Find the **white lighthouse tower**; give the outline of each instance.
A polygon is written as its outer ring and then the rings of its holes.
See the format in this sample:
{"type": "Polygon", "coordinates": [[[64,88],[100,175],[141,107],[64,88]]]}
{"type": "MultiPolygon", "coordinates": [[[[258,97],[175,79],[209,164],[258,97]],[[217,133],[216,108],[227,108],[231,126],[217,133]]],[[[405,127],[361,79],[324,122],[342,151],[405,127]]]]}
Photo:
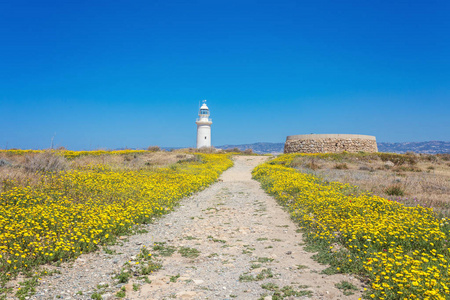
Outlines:
{"type": "Polygon", "coordinates": [[[209,109],[206,104],[206,100],[203,100],[203,103],[199,111],[199,119],[198,117],[196,121],[197,127],[197,148],[207,147],[211,147],[211,128],[212,120],[209,118],[210,114],[209,109]]]}

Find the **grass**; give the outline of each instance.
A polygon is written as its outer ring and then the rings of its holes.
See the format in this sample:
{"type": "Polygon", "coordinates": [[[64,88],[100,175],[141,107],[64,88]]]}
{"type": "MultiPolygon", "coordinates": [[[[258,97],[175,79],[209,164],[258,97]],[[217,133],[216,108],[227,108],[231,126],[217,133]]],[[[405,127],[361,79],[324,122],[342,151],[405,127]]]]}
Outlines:
{"type": "Polygon", "coordinates": [[[143,277],[145,283],[150,284],[153,282],[146,276],[143,277]]]}
{"type": "MultiPolygon", "coordinates": [[[[58,270],[54,270],[50,271],[44,268],[39,271],[33,274],[30,272],[26,272],[24,275],[29,278],[19,283],[19,287],[16,292],[15,296],[21,300],[27,299],[36,292],[36,288],[39,284],[39,280],[44,276],[51,276],[54,274],[58,274],[62,273],[58,270]]],[[[13,288],[0,287],[0,292],[6,295],[12,292],[13,288]]],[[[1,294],[0,295],[0,299],[2,299],[1,294]]],[[[6,297],[3,298],[6,299],[6,297]]]]}
{"type": "Polygon", "coordinates": [[[118,280],[119,283],[127,283],[129,280],[131,276],[131,274],[128,270],[122,269],[114,278],[118,280]]]}
{"type": "Polygon", "coordinates": [[[334,169],[344,170],[349,168],[348,167],[346,163],[342,163],[340,164],[336,164],[334,167],[334,169]]]}
{"type": "Polygon", "coordinates": [[[103,249],[106,254],[115,254],[108,246],[115,243],[118,237],[145,232],[138,224],[150,223],[156,218],[167,213],[177,205],[180,199],[206,187],[217,179],[221,171],[232,165],[228,157],[215,154],[197,154],[165,153],[129,150],[123,151],[28,151],[13,150],[0,152],[1,162],[0,175],[0,201],[3,211],[0,223],[0,298],[10,292],[3,287],[20,273],[31,272],[46,264],[58,264],[73,260],[82,254],[103,249]]]}
{"type": "Polygon", "coordinates": [[[150,264],[145,264],[140,267],[139,273],[143,275],[148,275],[160,269],[161,267],[162,266],[158,263],[148,263],[150,264]]]}
{"type": "Polygon", "coordinates": [[[349,295],[353,295],[355,293],[352,291],[357,291],[358,289],[356,286],[346,281],[341,281],[340,283],[336,283],[335,286],[342,291],[344,295],[349,296],[349,295]]]}
{"type": "Polygon", "coordinates": [[[121,290],[116,293],[116,297],[120,298],[124,298],[126,295],[126,291],[125,287],[122,287],[121,290]]]}
{"type": "Polygon", "coordinates": [[[128,283],[135,275],[139,278],[143,277],[145,282],[149,281],[147,276],[161,269],[162,265],[157,261],[154,258],[147,247],[143,246],[141,249],[136,259],[135,263],[129,263],[128,261],[114,277],[119,283],[128,283]]]}
{"type": "Polygon", "coordinates": [[[170,277],[170,282],[171,282],[175,283],[178,279],[180,276],[180,274],[175,275],[170,277]]]}
{"type": "Polygon", "coordinates": [[[239,281],[244,282],[249,282],[254,281],[256,280],[254,276],[252,275],[247,274],[243,274],[239,276],[239,281]]]}
{"type": "Polygon", "coordinates": [[[299,264],[300,265],[296,265],[297,269],[299,269],[300,270],[310,268],[308,266],[299,264]]]}
{"type": "Polygon", "coordinates": [[[276,284],[272,283],[265,283],[267,284],[262,284],[261,286],[262,288],[267,290],[274,291],[278,290],[279,288],[276,284]]]}
{"type": "Polygon", "coordinates": [[[262,269],[261,272],[254,276],[248,273],[245,273],[241,275],[240,274],[239,281],[244,282],[259,281],[264,279],[271,278],[274,276],[271,269],[270,268],[268,269],[262,269]]]}
{"type": "Polygon", "coordinates": [[[273,258],[263,257],[259,257],[253,262],[265,263],[269,263],[273,261],[274,260],[273,258]]]}
{"type": "Polygon", "coordinates": [[[94,292],[91,296],[91,299],[100,300],[102,300],[102,296],[101,296],[102,294],[98,292],[94,292]]]}
{"type": "Polygon", "coordinates": [[[97,287],[97,289],[100,289],[105,288],[109,286],[110,285],[106,284],[101,285],[103,284],[98,284],[97,287]]]}
{"type": "Polygon", "coordinates": [[[226,243],[226,241],[224,240],[218,239],[211,236],[208,236],[208,240],[209,239],[214,242],[219,243],[226,243]]]}
{"type": "MultiPolygon", "coordinates": [[[[261,285],[262,288],[272,292],[271,297],[273,299],[284,299],[290,297],[302,297],[304,296],[309,297],[312,295],[312,291],[306,290],[295,290],[293,286],[284,286],[280,288],[275,284],[270,282],[261,285]]],[[[265,299],[263,298],[268,296],[269,295],[266,293],[262,295],[260,299],[265,299]]],[[[299,286],[299,289],[303,289],[309,287],[307,286],[299,286]]]]}
{"type": "MultiPolygon", "coordinates": [[[[400,203],[365,192],[360,191],[351,185],[328,181],[323,178],[306,173],[301,173],[290,167],[296,159],[314,155],[284,155],[255,168],[252,175],[260,181],[265,190],[276,197],[279,203],[285,207],[303,230],[302,236],[307,243],[304,250],[315,252],[313,258],[319,262],[331,266],[323,271],[324,274],[345,273],[354,273],[370,283],[370,287],[364,296],[377,299],[426,299],[430,295],[435,295],[437,299],[448,297],[450,281],[448,270],[450,230],[450,221],[435,214],[431,209],[420,206],[408,207],[400,203]]],[[[331,161],[342,158],[341,154],[324,156],[331,161]]],[[[346,284],[340,284],[350,294],[351,288],[346,284]]],[[[396,164],[400,165],[410,163],[399,160],[396,164]]]]}
{"type": "Polygon", "coordinates": [[[254,253],[252,252],[256,249],[252,247],[249,246],[251,245],[243,245],[245,249],[243,249],[242,254],[249,254],[254,253]]]}
{"type": "MultiPolygon", "coordinates": [[[[137,256],[135,261],[130,262],[126,262],[118,273],[113,277],[118,281],[116,282],[124,284],[131,281],[133,291],[138,291],[140,288],[143,280],[146,284],[151,284],[152,281],[146,276],[161,269],[162,265],[155,258],[147,247],[143,246],[137,256]]],[[[116,298],[126,298],[126,290],[124,285],[116,294],[116,298]]],[[[179,274],[177,278],[176,276],[171,280],[176,280],[179,276],[179,274]]],[[[106,286],[102,286],[103,289],[106,286]]]]}
{"type": "Polygon", "coordinates": [[[269,268],[270,269],[263,269],[258,275],[257,273],[256,279],[258,280],[262,280],[267,278],[271,278],[275,275],[271,272],[273,271],[269,268]]]}
{"type": "Polygon", "coordinates": [[[177,252],[181,254],[181,256],[188,258],[196,258],[200,255],[200,251],[194,248],[186,247],[180,247],[177,252]]]}
{"type": "Polygon", "coordinates": [[[158,251],[158,254],[162,256],[167,256],[165,257],[172,256],[176,251],[176,247],[172,246],[166,246],[166,243],[164,242],[155,242],[153,248],[154,251],[158,251]]]}
{"type": "Polygon", "coordinates": [[[444,216],[450,216],[450,172],[449,155],[441,154],[434,155],[422,154],[358,153],[335,153],[331,154],[322,154],[299,156],[295,157],[290,166],[319,177],[328,182],[337,181],[360,187],[349,191],[349,194],[357,195],[369,191],[375,194],[409,206],[415,206],[419,205],[434,208],[437,214],[444,216]],[[310,161],[314,161],[315,167],[310,169],[310,161]]]}
{"type": "Polygon", "coordinates": [[[103,250],[106,254],[113,255],[117,254],[118,253],[114,250],[109,249],[106,245],[105,247],[104,245],[103,250]]]}
{"type": "Polygon", "coordinates": [[[154,169],[179,163],[191,162],[195,157],[195,154],[163,152],[158,152],[139,150],[106,151],[102,150],[90,151],[68,151],[63,149],[61,150],[0,150],[0,160],[2,168],[0,168],[0,189],[4,188],[9,185],[5,181],[13,180],[17,184],[24,186],[29,184],[33,185],[39,182],[41,172],[51,172],[56,173],[62,171],[74,169],[84,169],[94,165],[102,164],[107,165],[116,170],[121,169],[131,170],[154,169]]]}
{"type": "Polygon", "coordinates": [[[16,296],[21,300],[29,298],[29,295],[33,295],[36,291],[35,289],[39,284],[39,277],[37,276],[33,276],[32,278],[24,281],[20,283],[20,289],[16,292],[16,296]]]}
{"type": "Polygon", "coordinates": [[[404,196],[405,192],[404,193],[404,188],[399,184],[392,184],[386,188],[384,192],[388,195],[391,196],[404,196]]]}

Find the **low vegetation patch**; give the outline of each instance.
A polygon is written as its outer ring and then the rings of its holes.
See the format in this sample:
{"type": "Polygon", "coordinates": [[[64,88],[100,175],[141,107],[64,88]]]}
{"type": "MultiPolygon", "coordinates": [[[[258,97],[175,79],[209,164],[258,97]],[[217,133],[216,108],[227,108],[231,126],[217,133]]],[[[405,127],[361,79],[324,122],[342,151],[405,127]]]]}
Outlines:
{"type": "Polygon", "coordinates": [[[295,156],[289,165],[305,173],[311,174],[329,182],[337,181],[343,183],[349,183],[351,188],[347,187],[346,193],[356,195],[369,191],[374,194],[409,206],[417,206],[432,207],[437,215],[450,217],[450,172],[450,165],[448,161],[449,154],[438,154],[434,155],[409,153],[405,154],[383,153],[337,153],[305,154],[295,156]]]}
{"type": "Polygon", "coordinates": [[[386,188],[385,192],[387,195],[394,196],[402,196],[404,195],[404,191],[403,187],[399,184],[393,184],[386,188]]]}
{"type": "Polygon", "coordinates": [[[153,249],[154,251],[158,251],[158,254],[162,256],[171,256],[176,252],[176,248],[173,246],[167,246],[165,242],[155,242],[155,246],[154,244],[153,249]]]}
{"type": "Polygon", "coordinates": [[[200,251],[194,248],[186,247],[180,247],[178,250],[178,251],[181,255],[182,256],[188,258],[195,258],[199,256],[200,255],[200,251]]]}
{"type": "MultiPolygon", "coordinates": [[[[175,207],[180,199],[202,189],[217,180],[219,174],[233,164],[227,154],[194,154],[198,159],[186,162],[181,156],[188,157],[184,154],[178,154],[180,162],[156,168],[146,166],[143,159],[139,160],[139,155],[160,155],[153,152],[132,150],[109,152],[101,151],[85,152],[63,151],[52,153],[16,150],[6,152],[1,150],[0,155],[15,159],[17,168],[23,169],[19,163],[27,164],[26,159],[19,160],[23,155],[33,155],[39,158],[27,163],[33,167],[34,181],[27,185],[25,181],[2,180],[0,197],[0,291],[5,291],[6,283],[21,272],[26,273],[40,265],[48,263],[59,263],[115,242],[116,237],[136,232],[137,225],[151,222],[156,217],[163,215],[175,207]],[[81,158],[90,160],[93,156],[97,164],[80,163],[81,158]],[[103,159],[111,163],[100,163],[103,159]],[[77,159],[79,164],[72,164],[77,159]],[[36,155],[46,155],[40,158],[36,155]],[[134,159],[137,165],[133,167],[134,159]]],[[[108,248],[104,248],[106,253],[113,254],[108,248]]],[[[171,249],[166,249],[160,252],[169,253],[171,249]]],[[[142,271],[151,273],[151,269],[142,271]]]]}
{"type": "Polygon", "coordinates": [[[239,281],[243,282],[258,281],[269,278],[271,278],[275,275],[272,273],[272,269],[268,268],[269,269],[263,269],[255,276],[252,275],[247,273],[240,275],[239,280],[239,281]]]}
{"type": "Polygon", "coordinates": [[[273,261],[274,260],[273,258],[263,257],[259,257],[254,261],[252,262],[265,263],[269,263],[273,261]]]}
{"type": "Polygon", "coordinates": [[[359,289],[357,287],[350,283],[346,281],[341,281],[340,283],[336,283],[335,286],[343,292],[343,294],[347,296],[355,294],[353,293],[359,289]]]}
{"type": "MultiPolygon", "coordinates": [[[[312,295],[312,291],[306,290],[297,290],[292,286],[285,286],[281,288],[279,288],[276,284],[272,283],[268,283],[260,285],[262,288],[272,292],[271,295],[271,299],[275,300],[288,298],[291,299],[291,297],[302,297],[304,296],[309,297],[312,295]]],[[[264,299],[269,294],[265,294],[259,299],[264,299]]],[[[306,286],[299,286],[299,289],[306,288],[308,287],[306,286]]]]}
{"type": "Polygon", "coordinates": [[[397,202],[367,193],[351,194],[345,192],[352,189],[350,185],[337,182],[326,182],[315,176],[298,172],[290,166],[298,154],[288,154],[256,167],[253,172],[253,177],[260,181],[264,189],[278,199],[279,203],[288,208],[292,217],[303,228],[306,241],[318,251],[316,259],[323,263],[330,264],[335,272],[352,272],[367,278],[371,288],[365,297],[377,299],[446,299],[450,297],[449,251],[450,227],[447,218],[437,218],[433,213],[432,209],[420,206],[409,207],[397,202]]]}
{"type": "MultiPolygon", "coordinates": [[[[125,263],[118,273],[113,278],[119,283],[124,284],[129,282],[138,280],[138,282],[133,282],[132,287],[134,291],[138,291],[142,283],[141,279],[142,280],[147,283],[151,283],[147,276],[157,271],[162,268],[160,261],[151,254],[149,248],[142,246],[140,251],[136,258],[130,261],[125,263]]],[[[124,298],[126,295],[126,290],[124,285],[120,290],[116,292],[116,297],[120,298],[124,298]]]]}

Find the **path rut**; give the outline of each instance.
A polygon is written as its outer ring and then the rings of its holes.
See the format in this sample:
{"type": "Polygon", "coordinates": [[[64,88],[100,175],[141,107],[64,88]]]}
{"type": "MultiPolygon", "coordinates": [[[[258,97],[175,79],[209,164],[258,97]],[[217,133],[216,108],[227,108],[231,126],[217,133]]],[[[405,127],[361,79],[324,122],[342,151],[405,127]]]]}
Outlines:
{"type": "MultiPolygon", "coordinates": [[[[358,299],[361,295],[361,283],[351,275],[326,275],[319,273],[328,266],[321,265],[310,258],[312,254],[303,250],[302,235],[297,232],[297,226],[289,219],[289,214],[280,207],[273,198],[267,195],[251,177],[251,170],[267,158],[258,156],[236,156],[234,166],[222,174],[221,180],[203,191],[181,201],[180,206],[169,214],[146,226],[147,233],[132,236],[121,245],[112,246],[109,248],[119,254],[110,255],[102,251],[81,256],[70,266],[60,267],[61,274],[44,277],[37,289],[37,293],[30,299],[89,299],[94,291],[103,292],[102,299],[113,299],[123,285],[126,290],[125,299],[259,299],[272,299],[271,295],[278,291],[281,295],[292,294],[284,299],[358,299]],[[162,263],[162,269],[148,276],[149,283],[137,278],[124,285],[117,283],[113,276],[126,261],[133,263],[134,258],[143,246],[151,249],[156,244],[175,249],[185,247],[198,249],[200,255],[195,258],[183,257],[177,250],[170,256],[158,256],[162,263]],[[344,280],[356,285],[359,290],[347,297],[334,285],[344,280]],[[106,287],[102,289],[97,288],[99,284],[106,287]]],[[[158,251],[152,251],[154,256],[158,255],[158,251]]]]}

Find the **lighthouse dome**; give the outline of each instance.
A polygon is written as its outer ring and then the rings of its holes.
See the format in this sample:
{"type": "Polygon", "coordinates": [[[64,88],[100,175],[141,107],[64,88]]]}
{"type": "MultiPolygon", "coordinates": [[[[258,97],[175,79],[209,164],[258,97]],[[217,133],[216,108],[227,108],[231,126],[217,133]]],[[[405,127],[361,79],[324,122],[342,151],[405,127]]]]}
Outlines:
{"type": "Polygon", "coordinates": [[[200,106],[199,116],[202,117],[209,117],[209,109],[207,105],[206,104],[206,100],[204,100],[204,101],[201,107],[200,106]]]}

